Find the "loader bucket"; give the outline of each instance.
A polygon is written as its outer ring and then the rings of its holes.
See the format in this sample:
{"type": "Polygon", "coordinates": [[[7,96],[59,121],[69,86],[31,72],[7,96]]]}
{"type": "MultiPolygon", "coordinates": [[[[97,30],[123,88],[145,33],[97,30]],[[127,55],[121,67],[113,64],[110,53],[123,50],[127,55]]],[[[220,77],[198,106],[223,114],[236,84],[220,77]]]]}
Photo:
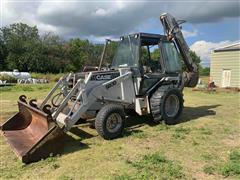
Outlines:
{"type": "Polygon", "coordinates": [[[64,133],[58,126],[51,118],[51,116],[41,111],[36,108],[32,107],[24,102],[18,100],[19,112],[12,117],[1,126],[1,130],[3,135],[13,150],[23,163],[27,163],[40,160],[45,158],[52,154],[56,154],[62,144],[61,139],[64,133]]]}

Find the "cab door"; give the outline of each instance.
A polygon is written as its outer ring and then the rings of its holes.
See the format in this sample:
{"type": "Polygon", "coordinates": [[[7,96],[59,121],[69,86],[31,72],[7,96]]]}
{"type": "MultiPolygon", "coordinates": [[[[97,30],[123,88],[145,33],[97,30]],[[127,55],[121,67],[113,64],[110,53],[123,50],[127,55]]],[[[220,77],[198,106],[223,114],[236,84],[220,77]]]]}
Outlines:
{"type": "Polygon", "coordinates": [[[182,68],[180,59],[179,54],[176,47],[174,43],[169,41],[163,41],[159,44],[160,46],[160,48],[162,56],[162,63],[164,67],[164,72],[167,74],[175,75],[174,74],[178,75],[180,72],[181,74],[182,68]]]}
{"type": "Polygon", "coordinates": [[[162,77],[163,74],[161,60],[161,55],[160,50],[158,44],[154,45],[150,45],[152,49],[149,48],[149,46],[142,46],[141,53],[140,61],[139,65],[140,64],[139,68],[141,73],[141,81],[139,89],[138,95],[145,95],[147,91],[151,89],[162,77]],[[145,54],[143,53],[144,51],[145,53],[145,54]]]}

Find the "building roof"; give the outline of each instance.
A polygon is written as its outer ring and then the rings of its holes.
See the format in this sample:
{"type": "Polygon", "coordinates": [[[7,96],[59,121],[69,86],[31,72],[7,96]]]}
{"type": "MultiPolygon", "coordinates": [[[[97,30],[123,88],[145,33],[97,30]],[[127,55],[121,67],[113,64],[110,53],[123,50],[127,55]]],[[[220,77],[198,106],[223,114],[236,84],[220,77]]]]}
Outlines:
{"type": "Polygon", "coordinates": [[[222,47],[215,49],[214,52],[227,51],[233,51],[240,50],[240,42],[236,42],[236,43],[222,47]]]}

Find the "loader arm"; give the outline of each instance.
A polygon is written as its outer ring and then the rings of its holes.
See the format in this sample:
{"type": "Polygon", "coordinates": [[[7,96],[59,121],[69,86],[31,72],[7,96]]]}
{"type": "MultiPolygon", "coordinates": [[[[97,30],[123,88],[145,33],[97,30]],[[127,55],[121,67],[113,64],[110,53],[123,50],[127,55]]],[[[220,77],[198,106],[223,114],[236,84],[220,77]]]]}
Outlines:
{"type": "Polygon", "coordinates": [[[76,122],[80,119],[81,115],[85,113],[91,105],[93,105],[97,100],[102,101],[108,101],[116,103],[123,103],[130,104],[133,102],[131,101],[125,101],[124,99],[120,99],[116,98],[115,99],[104,97],[104,95],[105,95],[111,91],[115,91],[113,87],[119,85],[123,82],[132,77],[132,72],[128,72],[126,73],[106,82],[102,83],[102,84],[91,89],[90,92],[86,92],[86,87],[92,76],[92,73],[89,74],[88,80],[85,81],[87,82],[83,82],[83,80],[79,80],[73,88],[73,89],[78,87],[82,83],[83,87],[79,92],[76,98],[76,99],[67,115],[63,115],[61,112],[64,106],[66,106],[67,101],[69,100],[71,96],[71,92],[70,91],[69,96],[70,97],[66,96],[61,105],[62,106],[59,106],[57,111],[53,113],[53,118],[56,118],[58,122],[64,124],[64,130],[65,132],[69,131],[76,122]],[[77,111],[73,112],[74,107],[79,100],[82,104],[78,107],[77,111]]]}
{"type": "Polygon", "coordinates": [[[191,59],[189,48],[184,38],[182,33],[181,28],[179,25],[180,23],[171,15],[167,13],[165,13],[160,16],[160,20],[163,26],[165,33],[167,34],[168,40],[173,41],[174,41],[178,48],[183,58],[183,60],[187,68],[187,71],[183,73],[184,85],[184,86],[189,87],[195,87],[198,81],[199,74],[197,65],[193,62],[192,57],[191,59]]]}

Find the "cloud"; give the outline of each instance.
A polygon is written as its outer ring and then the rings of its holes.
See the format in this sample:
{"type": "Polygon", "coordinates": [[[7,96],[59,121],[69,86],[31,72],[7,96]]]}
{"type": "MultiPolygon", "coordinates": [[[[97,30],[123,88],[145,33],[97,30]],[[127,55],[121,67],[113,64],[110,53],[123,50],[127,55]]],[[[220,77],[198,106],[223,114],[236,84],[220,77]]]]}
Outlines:
{"type": "MultiPolygon", "coordinates": [[[[109,36],[116,37],[120,35],[139,30],[150,18],[158,19],[161,13],[168,12],[172,14],[180,19],[184,19],[191,23],[198,23],[217,22],[227,18],[240,16],[239,7],[239,2],[228,1],[219,1],[217,4],[216,1],[202,1],[178,2],[169,0],[168,2],[126,1],[120,0],[116,1],[46,1],[30,2],[11,2],[3,1],[4,9],[4,20],[3,24],[6,25],[20,21],[32,25],[37,25],[41,32],[46,31],[53,31],[68,38],[77,36],[86,37],[92,36],[99,37],[109,36]]],[[[199,33],[195,30],[191,32],[184,31],[186,37],[191,37],[195,36],[199,33]]],[[[156,21],[159,28],[161,28],[160,22],[156,21]]]]}
{"type": "Polygon", "coordinates": [[[101,16],[105,16],[109,13],[107,11],[101,8],[99,9],[97,9],[95,13],[96,15],[101,16]]]}
{"type": "Polygon", "coordinates": [[[201,60],[202,60],[201,64],[204,66],[209,66],[210,62],[210,55],[212,50],[235,43],[235,42],[227,40],[228,41],[213,42],[209,42],[202,40],[200,40],[191,45],[190,48],[191,50],[195,51],[198,56],[200,56],[201,60]]]}
{"type": "Polygon", "coordinates": [[[182,32],[185,38],[191,37],[195,37],[195,36],[199,35],[199,34],[198,30],[194,29],[196,30],[190,31],[182,30],[182,32]]]}

